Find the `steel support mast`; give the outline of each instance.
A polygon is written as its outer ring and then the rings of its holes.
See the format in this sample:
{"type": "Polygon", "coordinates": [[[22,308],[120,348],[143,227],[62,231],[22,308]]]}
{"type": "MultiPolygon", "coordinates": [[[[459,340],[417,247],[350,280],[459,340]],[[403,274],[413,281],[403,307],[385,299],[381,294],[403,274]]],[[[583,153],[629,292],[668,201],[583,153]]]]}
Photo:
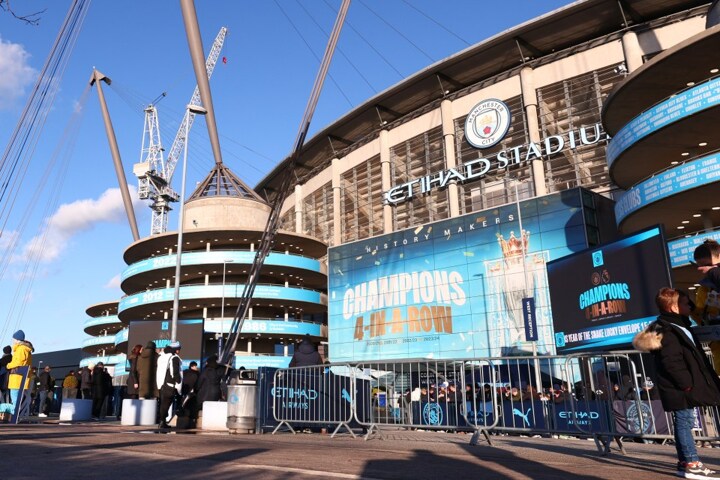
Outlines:
{"type": "Polygon", "coordinates": [[[104,122],[117,177],[124,205],[132,233],[134,241],[140,240],[136,219],[120,154],[116,138],[101,85],[102,81],[110,85],[112,81],[103,74],[94,68],[90,81],[90,85],[96,85],[104,122]]]}
{"type": "Polygon", "coordinates": [[[274,240],[280,224],[280,213],[283,205],[289,193],[292,180],[295,175],[295,168],[308,131],[337,42],[350,4],[350,0],[343,0],[332,31],[310,96],[298,132],[292,153],[288,164],[284,171],[284,177],[279,191],[273,202],[271,211],[240,299],[238,307],[229,332],[228,340],[221,354],[220,362],[228,368],[231,364],[243,324],[251,305],[253,295],[260,276],[260,272],[265,260],[274,244],[274,240]]]}

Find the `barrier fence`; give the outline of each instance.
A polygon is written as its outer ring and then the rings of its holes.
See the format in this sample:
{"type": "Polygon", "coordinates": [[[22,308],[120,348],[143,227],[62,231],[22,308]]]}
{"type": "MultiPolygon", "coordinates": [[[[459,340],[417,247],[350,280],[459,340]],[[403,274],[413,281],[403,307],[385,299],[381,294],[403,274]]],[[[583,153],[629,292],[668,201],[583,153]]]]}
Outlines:
{"type": "MultiPolygon", "coordinates": [[[[471,443],[476,443],[482,434],[490,444],[492,434],[510,433],[527,435],[592,437],[600,451],[607,453],[613,440],[623,449],[622,438],[637,438],[646,442],[661,442],[672,439],[672,415],[664,411],[654,384],[652,364],[646,364],[643,354],[632,352],[554,356],[505,357],[437,361],[427,360],[341,364],[281,369],[274,371],[272,391],[272,415],[277,423],[274,433],[281,427],[325,428],[333,429],[333,436],[343,428],[355,436],[355,429],[366,431],[365,439],[387,427],[397,428],[473,432],[471,443]]],[[[697,441],[717,441],[720,422],[717,407],[696,408],[696,427],[693,432],[697,441]]]]}

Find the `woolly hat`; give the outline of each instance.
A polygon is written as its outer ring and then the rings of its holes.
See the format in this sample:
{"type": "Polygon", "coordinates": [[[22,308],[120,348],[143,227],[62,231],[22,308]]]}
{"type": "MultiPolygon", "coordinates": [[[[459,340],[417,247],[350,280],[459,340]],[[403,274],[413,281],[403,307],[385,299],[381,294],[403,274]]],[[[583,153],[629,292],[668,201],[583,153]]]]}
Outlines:
{"type": "Polygon", "coordinates": [[[25,340],[25,333],[22,331],[24,330],[19,330],[15,332],[12,337],[14,340],[23,341],[25,340]]]}
{"type": "Polygon", "coordinates": [[[172,349],[177,350],[181,349],[181,343],[178,341],[174,341],[169,344],[168,343],[168,347],[172,349]]]}

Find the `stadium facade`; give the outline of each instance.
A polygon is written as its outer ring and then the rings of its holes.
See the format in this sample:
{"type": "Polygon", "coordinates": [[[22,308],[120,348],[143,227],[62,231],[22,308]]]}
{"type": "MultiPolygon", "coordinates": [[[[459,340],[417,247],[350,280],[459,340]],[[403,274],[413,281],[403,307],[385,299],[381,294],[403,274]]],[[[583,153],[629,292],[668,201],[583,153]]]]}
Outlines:
{"type": "MultiPolygon", "coordinates": [[[[542,297],[542,262],[657,223],[663,223],[677,284],[690,287],[687,261],[677,260],[690,249],[688,236],[713,235],[720,218],[708,190],[716,187],[717,178],[710,175],[701,185],[655,190],[655,200],[633,201],[644,178],[697,161],[701,170],[717,146],[712,126],[718,110],[713,104],[700,111],[686,108],[680,118],[641,136],[636,117],[666,101],[667,106],[651,115],[650,123],[678,109],[672,97],[690,87],[681,103],[687,107],[714,89],[714,27],[706,29],[709,2],[641,0],[637,1],[581,0],[501,33],[430,66],[363,103],[308,140],[299,159],[292,191],[282,208],[283,234],[296,250],[318,263],[309,270],[286,264],[317,297],[298,299],[288,291],[282,309],[262,315],[272,321],[296,319],[317,322],[319,340],[329,334],[330,359],[360,359],[387,355],[382,338],[367,339],[393,327],[371,307],[401,302],[405,334],[413,322],[431,327],[415,337],[437,337],[437,329],[448,325],[440,307],[455,305],[468,325],[457,338],[484,331],[483,343],[446,346],[438,338],[424,343],[440,356],[502,352],[523,346],[518,331],[503,340],[496,332],[517,325],[518,291],[533,291],[542,297]],[[483,326],[471,324],[478,310],[484,312],[483,326]],[[482,241],[470,235],[470,227],[485,231],[482,241]],[[446,247],[460,234],[465,239],[457,247],[446,247]],[[618,225],[607,206],[614,199],[618,225]],[[483,288],[482,300],[468,293],[483,288]],[[663,90],[652,82],[659,79],[667,82],[663,90]],[[366,343],[356,351],[358,335],[366,343]],[[549,225],[563,219],[549,234],[549,225]],[[451,266],[447,258],[462,258],[451,266]],[[462,295],[468,303],[456,304],[462,295]],[[702,59],[703,69],[693,68],[702,59]],[[472,283],[480,275],[484,283],[472,283]]],[[[202,318],[207,326],[216,318],[223,293],[231,310],[238,289],[218,288],[225,256],[237,249],[252,253],[253,241],[235,232],[231,219],[218,217],[210,229],[192,215],[185,227],[192,243],[187,255],[213,253],[216,242],[222,252],[216,260],[201,259],[195,273],[183,268],[183,283],[203,282],[202,301],[181,297],[182,317],[202,318]]],[[[168,306],[157,285],[173,280],[171,268],[156,268],[124,278],[118,318],[123,325],[168,317],[168,306]],[[154,294],[163,299],[138,308],[127,298],[148,298],[154,294]]],[[[173,248],[176,232],[137,241],[124,254],[128,264],[163,261],[174,263],[173,248]]],[[[262,342],[248,340],[243,351],[285,357],[289,350],[275,347],[282,336],[248,332],[262,342]]],[[[282,162],[254,188],[274,197],[290,159],[282,162]]],[[[258,201],[221,208],[235,212],[263,210],[258,201]]],[[[204,196],[218,202],[237,202],[231,196],[207,192],[204,196]]],[[[404,348],[393,357],[421,356],[423,349],[404,348]]],[[[242,286],[243,270],[233,268],[231,283],[242,286]]],[[[269,280],[286,285],[274,270],[266,270],[269,280]]],[[[283,331],[282,341],[291,343],[298,338],[283,331]]],[[[252,230],[258,238],[263,222],[256,221],[252,230]]],[[[269,310],[271,301],[257,298],[269,310]]],[[[552,351],[551,339],[541,350],[552,351]]]]}

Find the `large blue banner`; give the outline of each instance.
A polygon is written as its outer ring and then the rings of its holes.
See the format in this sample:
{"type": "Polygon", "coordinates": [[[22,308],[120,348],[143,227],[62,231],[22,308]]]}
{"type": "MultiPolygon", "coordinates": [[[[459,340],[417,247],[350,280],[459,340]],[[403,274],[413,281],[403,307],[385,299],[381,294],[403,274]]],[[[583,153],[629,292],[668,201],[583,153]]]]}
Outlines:
{"type": "Polygon", "coordinates": [[[442,359],[493,356],[531,350],[531,344],[526,341],[522,298],[535,298],[538,352],[553,353],[554,346],[546,267],[546,262],[586,248],[586,234],[580,189],[576,189],[503,206],[329,249],[329,331],[330,357],[333,362],[384,359],[429,358],[442,359]]]}

